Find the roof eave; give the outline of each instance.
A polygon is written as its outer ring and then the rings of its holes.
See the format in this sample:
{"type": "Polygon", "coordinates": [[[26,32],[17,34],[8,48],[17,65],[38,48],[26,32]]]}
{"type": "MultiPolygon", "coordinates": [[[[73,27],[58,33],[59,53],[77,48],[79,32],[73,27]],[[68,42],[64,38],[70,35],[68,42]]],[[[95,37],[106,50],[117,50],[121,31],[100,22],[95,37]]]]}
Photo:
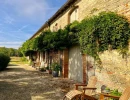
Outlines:
{"type": "Polygon", "coordinates": [[[68,0],[55,14],[45,23],[43,25],[30,39],[32,39],[40,32],[46,27],[48,27],[52,21],[56,19],[58,15],[59,16],[64,10],[67,10],[65,9],[69,7],[67,6],[69,6],[73,3],[77,1],[78,0],[68,0]]]}

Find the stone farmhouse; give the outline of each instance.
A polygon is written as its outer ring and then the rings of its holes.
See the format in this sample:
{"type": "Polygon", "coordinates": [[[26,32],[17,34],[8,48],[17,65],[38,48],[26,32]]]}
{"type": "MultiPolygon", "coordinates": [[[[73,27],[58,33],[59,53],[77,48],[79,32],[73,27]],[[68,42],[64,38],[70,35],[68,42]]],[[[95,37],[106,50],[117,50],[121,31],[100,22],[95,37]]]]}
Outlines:
{"type": "MultiPolygon", "coordinates": [[[[97,75],[98,81],[97,87],[99,87],[99,89],[102,85],[106,85],[109,87],[119,88],[122,89],[130,83],[130,59],[128,56],[127,62],[123,59],[122,58],[117,51],[113,50],[114,51],[105,51],[104,53],[100,54],[100,57],[102,61],[103,67],[102,71],[100,72],[98,68],[97,68],[93,58],[86,55],[82,55],[80,51],[80,47],[79,45],[75,45],[71,47],[64,50],[51,51],[47,52],[37,52],[36,57],[37,55],[37,61],[41,62],[44,61],[48,63],[48,65],[49,65],[56,60],[62,65],[62,72],[61,76],[65,78],[76,80],[76,81],[86,83],[89,77],[93,75],[97,75]]],[[[44,24],[30,39],[32,39],[36,37],[41,34],[43,30],[49,29],[52,31],[57,31],[58,29],[62,29],[67,25],[72,22],[76,20],[80,22],[81,21],[86,17],[89,17],[97,14],[103,11],[111,11],[123,15],[129,19],[130,21],[130,0],[68,0],[52,17],[48,20],[44,24]]]]}

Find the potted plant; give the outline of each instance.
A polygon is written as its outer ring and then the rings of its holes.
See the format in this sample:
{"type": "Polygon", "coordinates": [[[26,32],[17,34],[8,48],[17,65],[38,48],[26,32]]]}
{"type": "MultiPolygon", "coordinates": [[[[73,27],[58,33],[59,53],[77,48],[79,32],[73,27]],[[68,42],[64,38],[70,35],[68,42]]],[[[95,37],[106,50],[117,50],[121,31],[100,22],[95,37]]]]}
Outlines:
{"type": "Polygon", "coordinates": [[[51,65],[52,69],[52,73],[53,77],[58,77],[61,66],[57,63],[56,62],[51,65]]]}
{"type": "Polygon", "coordinates": [[[45,67],[41,67],[43,68],[40,68],[40,71],[44,72],[45,70],[46,72],[45,67]]]}

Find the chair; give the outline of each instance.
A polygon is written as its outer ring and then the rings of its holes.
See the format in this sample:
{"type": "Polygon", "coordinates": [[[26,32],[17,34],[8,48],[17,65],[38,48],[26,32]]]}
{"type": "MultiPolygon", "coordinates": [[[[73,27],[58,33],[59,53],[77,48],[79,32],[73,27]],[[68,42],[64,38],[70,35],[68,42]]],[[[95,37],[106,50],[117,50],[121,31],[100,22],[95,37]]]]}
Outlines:
{"type": "Polygon", "coordinates": [[[93,96],[92,98],[92,94],[96,88],[95,89],[96,82],[97,84],[97,80],[96,76],[91,76],[88,82],[88,85],[84,84],[75,84],[75,90],[72,90],[65,95],[63,99],[64,100],[85,100],[83,99],[87,98],[87,100],[96,100],[93,96]],[[78,88],[80,86],[84,87],[82,89],[82,91],[79,91],[78,88]]]}
{"type": "Polygon", "coordinates": [[[107,94],[101,93],[100,96],[100,100],[105,100],[105,97],[117,99],[118,100],[118,99],[121,100],[129,100],[130,98],[130,87],[127,87],[124,91],[121,96],[114,96],[107,94]]]}

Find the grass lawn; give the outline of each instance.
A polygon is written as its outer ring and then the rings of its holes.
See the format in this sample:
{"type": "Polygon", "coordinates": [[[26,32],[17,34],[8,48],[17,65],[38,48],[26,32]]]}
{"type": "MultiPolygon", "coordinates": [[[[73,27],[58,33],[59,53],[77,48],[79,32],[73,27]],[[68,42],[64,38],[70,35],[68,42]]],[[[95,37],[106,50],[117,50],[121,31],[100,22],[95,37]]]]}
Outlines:
{"type": "Polygon", "coordinates": [[[22,61],[23,58],[21,57],[11,57],[11,61],[10,61],[9,65],[18,65],[25,64],[29,64],[29,62],[27,61],[22,61]]]}

